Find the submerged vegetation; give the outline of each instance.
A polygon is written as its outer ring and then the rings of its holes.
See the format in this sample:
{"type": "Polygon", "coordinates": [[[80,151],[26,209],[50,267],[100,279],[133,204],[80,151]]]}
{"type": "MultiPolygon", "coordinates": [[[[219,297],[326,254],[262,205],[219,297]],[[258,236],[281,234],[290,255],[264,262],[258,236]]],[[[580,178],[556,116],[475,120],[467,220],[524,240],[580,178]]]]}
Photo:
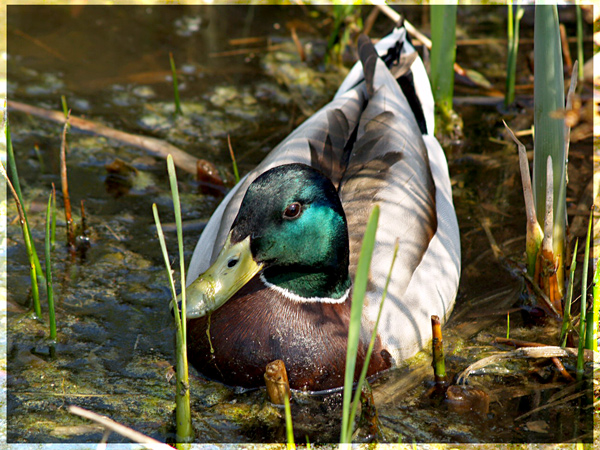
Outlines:
{"type": "MultiPolygon", "coordinates": [[[[6,121],[9,190],[21,200],[10,200],[8,233],[9,373],[8,434],[12,441],[97,442],[103,432],[83,427],[64,411],[65,404],[77,404],[110,416],[161,440],[184,442],[195,432],[196,440],[216,442],[269,440],[293,444],[295,440],[357,442],[366,435],[362,420],[356,420],[364,372],[353,396],[354,352],[349,344],[346,389],[323,400],[295,393],[282,409],[269,404],[263,391],[242,393],[186,372],[185,293],[175,333],[167,304],[177,299],[168,256],[160,255],[149,213],[151,202],[166,210],[172,199],[166,192],[165,165],[135,147],[133,134],[175,145],[205,160],[174,161],[187,172],[176,185],[172,160],[168,163],[173,195],[180,190],[181,210],[174,209],[175,226],[165,225],[164,241],[179,248],[180,285],[184,287],[184,267],[199,233],[226,188],[255,165],[263,155],[330,96],[344,69],[331,65],[326,73],[323,62],[340,63],[342,53],[351,53],[355,33],[376,8],[303,6],[305,27],[298,24],[272,31],[288,19],[284,11],[270,12],[274,19],[253,8],[213,12],[166,14],[160,22],[171,23],[182,41],[197,48],[208,18],[218,24],[223,16],[236,23],[222,32],[214,53],[230,52],[228,56],[200,54],[201,63],[184,61],[178,73],[170,54],[171,70],[105,73],[66,84],[48,68],[77,50],[59,42],[52,51],[30,44],[50,62],[33,70],[16,57],[9,60],[9,94],[12,99],[48,106],[67,91],[72,115],[68,150],[64,138],[61,145],[69,160],[72,197],[85,199],[92,245],[87,257],[73,258],[62,244],[53,248],[56,227],[69,230],[69,220],[56,219],[56,197],[48,194],[49,180],[59,181],[58,147],[63,129],[30,116],[10,112],[17,158],[6,121]],[[82,114],[107,127],[130,131],[129,141],[80,134],[82,114]],[[22,315],[32,308],[37,319],[44,317],[46,291],[50,326],[22,315]],[[104,167],[116,157],[128,163],[108,176],[104,167]],[[34,243],[45,240],[45,271],[37,256],[34,243]],[[165,289],[163,260],[167,264],[171,287],[165,289]],[[115,179],[120,189],[117,197],[107,190],[115,179]],[[176,108],[186,113],[173,118],[173,88],[176,108]],[[39,145],[41,160],[27,152],[39,145]],[[173,419],[173,383],[178,397],[173,419]],[[180,350],[172,352],[173,335],[180,350]],[[178,90],[187,89],[182,104],[178,90]],[[251,34],[237,31],[260,27],[251,34]],[[21,231],[11,222],[17,216],[21,231]],[[174,432],[172,422],[183,427],[174,432]]],[[[490,46],[457,43],[456,59],[483,72],[497,88],[487,90],[458,82],[445,85],[442,103],[458,112],[465,122],[465,139],[453,142],[449,156],[457,209],[462,223],[464,265],[461,301],[444,337],[445,368],[437,370],[454,386],[441,404],[426,396],[434,377],[423,353],[400,368],[370,383],[386,440],[407,442],[446,441],[551,442],[590,439],[592,407],[590,350],[597,352],[597,330],[600,296],[598,264],[591,263],[594,275],[587,278],[597,213],[587,209],[597,199],[585,196],[591,165],[588,138],[571,150],[571,187],[566,185],[569,136],[564,117],[579,111],[565,106],[561,47],[556,6],[537,7],[545,25],[534,31],[552,42],[535,46],[535,67],[554,67],[554,71],[535,71],[535,148],[532,199],[527,225],[527,261],[521,261],[523,218],[518,218],[517,176],[513,146],[503,139],[500,152],[489,137],[501,135],[501,119],[505,119],[524,143],[533,114],[526,101],[532,97],[526,54],[530,51],[531,21],[533,12],[517,5],[508,27],[514,34],[496,36],[490,46]],[[502,271],[486,248],[497,246],[514,267],[527,266],[526,288],[534,304],[516,304],[521,287],[502,271]],[[534,345],[553,344],[535,364],[528,364],[529,350],[504,351],[484,369],[471,366],[508,345],[534,345]],[[543,244],[549,154],[552,162],[552,239],[543,244]],[[455,382],[457,372],[483,394],[457,406],[456,396],[472,395],[455,382]],[[469,96],[494,100],[492,107],[469,103],[469,96]],[[544,295],[562,317],[554,317],[544,295]],[[504,100],[515,109],[495,108],[504,100]],[[496,45],[508,36],[508,49],[496,45]],[[508,62],[497,70],[494,60],[508,62]],[[569,381],[570,373],[584,383],[569,381]],[[550,252],[539,258],[540,247],[550,252]]],[[[31,52],[18,35],[25,26],[15,9],[8,30],[14,54],[31,52]]],[[[455,48],[448,26],[433,26],[439,5],[431,6],[431,25],[441,43],[455,48]]],[[[436,77],[440,84],[453,77],[454,55],[433,46],[431,60],[445,59],[451,74],[436,77]]],[[[449,7],[460,30],[480,30],[458,7],[449,7]]],[[[576,99],[591,108],[589,83],[580,80],[576,99]]],[[[374,21],[373,36],[384,34],[392,23],[383,17],[374,21]]],[[[585,38],[579,40],[577,75],[583,76],[585,38]]],[[[367,289],[368,266],[355,284],[355,289],[367,289]]],[[[481,20],[486,25],[496,24],[499,8],[490,19],[480,7],[481,20]]],[[[421,10],[407,8],[413,24],[421,22],[421,10]]],[[[360,311],[354,313],[353,335],[360,332],[360,311]]],[[[577,33],[582,35],[581,9],[577,6],[577,33]]],[[[166,57],[162,49],[155,65],[164,69],[166,57]]],[[[142,60],[134,60],[129,68],[145,67],[142,60]]],[[[133,25],[120,17],[122,31],[133,25]]],[[[80,245],[73,226],[72,247],[80,245]]],[[[28,29],[39,40],[45,31],[28,29]]],[[[526,146],[518,149],[527,162],[526,146]]],[[[135,20],[148,20],[149,11],[135,20]]],[[[64,117],[70,112],[63,100],[64,117]]]]}

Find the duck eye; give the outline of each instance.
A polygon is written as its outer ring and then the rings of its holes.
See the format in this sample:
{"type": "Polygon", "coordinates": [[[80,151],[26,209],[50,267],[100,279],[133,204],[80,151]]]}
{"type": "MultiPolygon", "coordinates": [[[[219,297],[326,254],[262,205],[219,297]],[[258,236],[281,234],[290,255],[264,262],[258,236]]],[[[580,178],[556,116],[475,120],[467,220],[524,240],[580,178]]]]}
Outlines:
{"type": "Polygon", "coordinates": [[[283,217],[287,219],[293,219],[297,218],[300,214],[302,210],[302,207],[300,203],[296,202],[294,202],[287,206],[283,213],[283,217]]]}
{"type": "Polygon", "coordinates": [[[237,258],[233,258],[229,260],[227,264],[228,268],[232,268],[233,267],[237,264],[238,260],[237,258]]]}

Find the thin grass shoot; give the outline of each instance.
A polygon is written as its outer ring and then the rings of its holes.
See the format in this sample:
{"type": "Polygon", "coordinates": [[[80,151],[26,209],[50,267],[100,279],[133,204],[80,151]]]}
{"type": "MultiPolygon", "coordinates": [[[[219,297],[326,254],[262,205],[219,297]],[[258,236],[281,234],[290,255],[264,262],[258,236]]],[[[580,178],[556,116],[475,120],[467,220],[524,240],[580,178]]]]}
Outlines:
{"type": "Polygon", "coordinates": [[[370,265],[375,242],[375,237],[379,216],[379,206],[375,205],[370,214],[363,240],[356,272],[354,283],[348,338],[343,398],[342,426],[340,440],[341,444],[348,444],[351,440],[351,432],[353,419],[351,416],[351,406],[352,394],[360,334],[363,305],[368,281],[370,265]]]}
{"type": "Polygon", "coordinates": [[[177,75],[176,67],[172,52],[169,52],[169,56],[171,69],[172,73],[172,79],[174,91],[175,115],[183,115],[183,113],[180,102],[179,90],[178,86],[177,75]]]}
{"type": "Polygon", "coordinates": [[[578,353],[576,369],[576,377],[577,381],[581,381],[584,373],[584,355],[586,336],[587,296],[587,285],[589,261],[589,254],[592,231],[593,210],[591,211],[588,226],[588,230],[584,255],[581,291],[580,327],[579,332],[578,353]]]}
{"type": "MultiPolygon", "coordinates": [[[[8,167],[12,180],[12,186],[14,187],[14,191],[16,195],[15,199],[18,199],[19,203],[21,206],[25,204],[23,198],[21,189],[19,179],[10,130],[9,120],[6,117],[5,126],[5,131],[8,167]]],[[[33,260],[35,265],[36,275],[39,279],[40,282],[43,282],[43,273],[37,252],[35,248],[35,244],[31,234],[26,211],[22,206],[21,208],[23,219],[26,225],[26,230],[28,234],[28,241],[30,242],[33,260]]]]}
{"type": "Polygon", "coordinates": [[[227,137],[228,141],[228,145],[231,159],[232,159],[232,165],[233,167],[235,180],[236,184],[239,183],[240,180],[238,168],[236,161],[235,155],[233,150],[231,142],[230,136],[228,133],[227,137]]]}
{"type": "Polygon", "coordinates": [[[294,437],[292,420],[290,400],[287,393],[283,396],[284,400],[285,418],[286,428],[287,450],[295,450],[296,447],[294,441],[294,437]]]}
{"type": "Polygon", "coordinates": [[[51,227],[52,217],[55,217],[52,210],[53,210],[52,193],[48,197],[46,216],[45,255],[46,286],[49,316],[50,340],[55,342],[57,338],[56,315],[55,317],[54,296],[51,265],[51,227]]]}
{"type": "Polygon", "coordinates": [[[387,293],[399,247],[399,240],[397,239],[395,243],[392,260],[382,295],[381,304],[380,302],[378,313],[371,336],[370,341],[365,358],[357,384],[350,414],[350,419],[348,424],[351,428],[347,433],[351,436],[352,434],[353,422],[356,415],[361,396],[363,384],[365,383],[368,368],[370,360],[377,336],[377,331],[387,293]]]}
{"type": "Polygon", "coordinates": [[[600,319],[600,285],[599,287],[600,279],[600,260],[598,260],[596,266],[593,279],[592,292],[592,310],[591,318],[588,322],[588,328],[586,332],[586,336],[589,336],[590,344],[587,348],[597,352],[598,350],[598,323],[600,319]]]}
{"type": "Polygon", "coordinates": [[[571,264],[570,268],[569,279],[569,285],[567,290],[567,294],[565,298],[565,305],[563,315],[563,320],[559,342],[561,347],[565,347],[566,345],[568,333],[571,327],[571,308],[573,295],[574,285],[574,279],[576,267],[576,258],[578,247],[578,240],[577,238],[575,245],[571,264]]]}

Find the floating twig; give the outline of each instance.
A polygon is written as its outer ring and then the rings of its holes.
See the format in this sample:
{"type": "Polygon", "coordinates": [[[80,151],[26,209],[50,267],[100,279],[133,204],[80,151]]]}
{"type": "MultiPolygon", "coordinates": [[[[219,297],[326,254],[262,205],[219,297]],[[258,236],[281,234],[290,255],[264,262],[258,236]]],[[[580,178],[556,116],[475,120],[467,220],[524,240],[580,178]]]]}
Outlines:
{"type": "MultiPolygon", "coordinates": [[[[502,338],[495,338],[494,342],[502,344],[509,345],[513,346],[517,348],[528,347],[547,347],[547,345],[539,343],[523,341],[518,340],[514,339],[502,338]]],[[[559,372],[569,381],[574,381],[574,378],[569,374],[560,360],[556,357],[552,357],[551,359],[554,364],[559,372]]]]}
{"type": "MultiPolygon", "coordinates": [[[[210,167],[213,169],[211,176],[218,178],[222,183],[215,165],[205,160],[199,159],[162,140],[146,136],[136,135],[117,130],[98,123],[83,119],[75,116],[70,116],[71,127],[84,131],[109,138],[130,145],[141,148],[154,156],[166,159],[168,154],[172,154],[173,159],[176,166],[187,172],[195,175],[197,172],[197,166],[198,160],[202,162],[201,168],[210,167]]],[[[60,123],[64,123],[65,119],[62,112],[49,110],[10,100],[7,102],[9,109],[18,111],[33,115],[60,123]]]]}
{"type": "Polygon", "coordinates": [[[68,411],[71,413],[93,421],[101,425],[106,429],[117,433],[152,450],[173,450],[173,447],[153,439],[137,431],[118,423],[107,417],[79,407],[72,405],[68,407],[68,411]]]}
{"type": "MultiPolygon", "coordinates": [[[[541,358],[564,357],[577,357],[577,349],[571,348],[563,348],[555,346],[532,346],[530,347],[525,347],[509,352],[501,352],[482,359],[468,366],[458,377],[457,384],[464,384],[469,375],[475,371],[483,368],[491,364],[497,363],[503,360],[517,358],[541,358]]],[[[593,361],[596,353],[587,349],[584,353],[584,357],[586,361],[593,361]]]]}

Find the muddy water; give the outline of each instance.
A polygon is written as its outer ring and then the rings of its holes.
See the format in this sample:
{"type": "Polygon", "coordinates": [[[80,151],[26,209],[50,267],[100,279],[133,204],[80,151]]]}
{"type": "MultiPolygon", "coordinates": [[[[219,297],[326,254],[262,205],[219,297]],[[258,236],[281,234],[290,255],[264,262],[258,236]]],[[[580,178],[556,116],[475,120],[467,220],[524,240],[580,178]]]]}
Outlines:
{"type": "MultiPolygon", "coordinates": [[[[226,135],[230,135],[242,175],[250,169],[305,117],[329,100],[344,74],[338,70],[325,71],[322,63],[328,28],[328,10],[316,8],[268,7],[110,7],[88,6],[8,7],[8,77],[9,99],[59,111],[63,94],[72,113],[121,130],[161,138],[196,156],[214,162],[229,187],[233,179],[226,135]],[[169,51],[177,62],[184,117],[175,118],[169,75],[169,51]],[[301,63],[287,27],[294,18],[307,49],[307,64],[301,63]]],[[[57,245],[52,257],[59,336],[52,353],[47,341],[47,325],[27,317],[30,306],[29,272],[13,201],[8,201],[8,237],[7,442],[94,443],[102,440],[103,430],[66,412],[71,403],[95,411],[162,441],[173,439],[174,382],[172,376],[174,333],[168,305],[170,295],[151,213],[151,203],[157,203],[164,223],[174,220],[164,161],[149,156],[141,149],[75,130],[69,134],[68,176],[76,223],[82,222],[80,205],[83,200],[90,246],[73,258],[64,246],[64,220],[59,212],[57,245]],[[110,174],[105,167],[119,159],[135,169],[110,174]]],[[[506,336],[506,314],[510,310],[510,336],[516,339],[554,343],[556,324],[526,324],[515,305],[521,284],[491,252],[487,227],[505,255],[518,258],[524,246],[521,193],[514,148],[489,141],[502,135],[501,118],[507,118],[522,129],[530,125],[526,91],[519,108],[502,115],[497,107],[465,105],[458,109],[465,122],[465,139],[447,146],[463,246],[463,274],[456,313],[445,335],[449,374],[454,375],[481,357],[508,348],[492,344],[494,336],[506,336]]],[[[591,414],[586,396],[535,413],[568,385],[550,368],[515,359],[483,369],[468,379],[471,386],[486,390],[491,401],[488,413],[454,411],[427,396],[432,376],[426,351],[403,368],[386,373],[372,383],[384,439],[390,442],[563,442],[578,438],[591,439],[591,414]]],[[[191,387],[193,419],[199,442],[285,442],[282,411],[266,402],[264,391],[240,392],[192,373],[191,387]]],[[[38,252],[42,253],[46,201],[52,183],[60,186],[59,163],[61,125],[13,111],[10,118],[21,182],[38,252]]],[[[298,396],[293,406],[296,442],[335,442],[339,436],[340,398],[337,394],[318,397],[298,396]]],[[[203,224],[220,201],[220,194],[205,190],[189,176],[180,172],[187,261],[203,224]]],[[[505,45],[459,48],[458,61],[480,71],[501,88],[505,45]]],[[[504,8],[462,9],[458,20],[470,37],[503,36],[504,8]]],[[[573,148],[575,171],[584,186],[591,177],[589,144],[573,148]]],[[[371,35],[384,35],[390,24],[380,16],[371,35]]],[[[422,23],[421,7],[405,11],[412,23],[422,23]]],[[[526,15],[522,36],[532,37],[531,18],[526,15]]],[[[527,84],[530,75],[524,62],[518,83],[527,84]]],[[[174,255],[176,234],[167,232],[167,244],[174,255]]],[[[113,433],[108,442],[128,442],[113,433]]],[[[524,61],[532,47],[521,46],[524,61]]],[[[573,188],[572,198],[581,198],[580,188],[573,188]]]]}

